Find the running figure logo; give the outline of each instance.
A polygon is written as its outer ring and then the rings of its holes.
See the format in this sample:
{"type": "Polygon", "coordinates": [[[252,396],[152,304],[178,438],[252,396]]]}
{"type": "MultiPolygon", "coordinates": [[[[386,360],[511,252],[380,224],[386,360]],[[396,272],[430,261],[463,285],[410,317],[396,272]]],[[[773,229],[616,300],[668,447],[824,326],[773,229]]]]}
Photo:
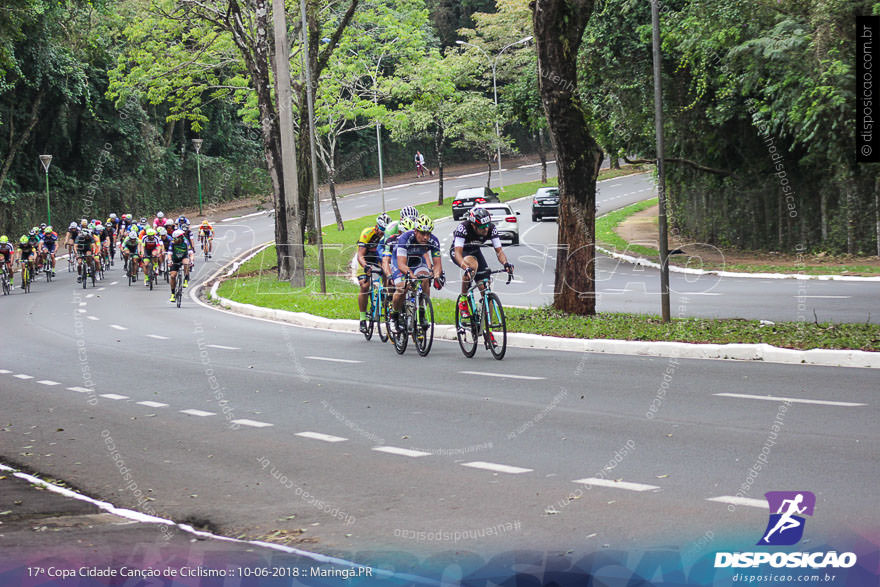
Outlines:
{"type": "Polygon", "coordinates": [[[803,534],[806,519],[802,515],[812,516],[815,505],[815,495],[807,491],[778,491],[765,493],[769,506],[770,513],[767,527],[762,538],[756,545],[790,546],[799,542],[803,534]]]}

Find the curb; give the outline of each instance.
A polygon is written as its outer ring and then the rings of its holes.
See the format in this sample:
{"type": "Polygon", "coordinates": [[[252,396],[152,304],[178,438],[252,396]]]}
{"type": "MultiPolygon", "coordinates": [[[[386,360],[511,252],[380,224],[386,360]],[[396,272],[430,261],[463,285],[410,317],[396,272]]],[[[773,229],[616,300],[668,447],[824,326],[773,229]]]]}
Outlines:
{"type": "MultiPolygon", "coordinates": [[[[713,359],[762,362],[767,363],[841,367],[880,368],[880,353],[852,350],[836,350],[814,349],[805,351],[781,348],[766,344],[702,344],[675,342],[656,342],[598,339],[571,339],[524,333],[508,333],[508,345],[517,348],[603,353],[683,359],[713,359]]],[[[357,320],[324,318],[306,313],[267,308],[237,302],[218,296],[216,292],[221,281],[216,281],[211,288],[209,297],[226,310],[249,317],[285,323],[301,327],[359,334],[357,320]]],[[[452,325],[435,325],[435,339],[455,341],[457,335],[452,325]]]]}

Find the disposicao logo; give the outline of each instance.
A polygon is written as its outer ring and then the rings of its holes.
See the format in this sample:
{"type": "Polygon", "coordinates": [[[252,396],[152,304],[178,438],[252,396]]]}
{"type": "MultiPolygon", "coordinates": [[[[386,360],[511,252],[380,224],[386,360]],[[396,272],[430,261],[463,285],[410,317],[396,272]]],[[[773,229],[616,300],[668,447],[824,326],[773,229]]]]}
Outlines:
{"type": "Polygon", "coordinates": [[[764,493],[769,505],[770,514],[769,520],[762,539],[756,545],[790,546],[798,543],[803,536],[805,521],[802,515],[813,516],[815,504],[815,495],[807,491],[776,491],[764,493]]]}
{"type": "MultiPolygon", "coordinates": [[[[812,516],[815,508],[815,495],[807,491],[776,491],[765,493],[769,506],[769,520],[758,546],[790,546],[798,543],[803,536],[805,524],[805,516],[812,516]]],[[[822,552],[716,552],[714,568],[756,568],[768,563],[772,568],[850,568],[856,564],[857,556],[851,552],[822,552]]]]}

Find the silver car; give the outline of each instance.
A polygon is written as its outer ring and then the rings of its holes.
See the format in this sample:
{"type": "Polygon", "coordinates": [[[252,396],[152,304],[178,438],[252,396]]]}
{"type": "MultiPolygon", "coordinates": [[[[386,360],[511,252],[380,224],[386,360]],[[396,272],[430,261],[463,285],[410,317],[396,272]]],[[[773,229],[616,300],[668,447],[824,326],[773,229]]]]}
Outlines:
{"type": "Polygon", "coordinates": [[[519,212],[513,212],[508,204],[491,204],[482,204],[481,206],[489,211],[492,222],[496,225],[499,235],[503,239],[510,239],[512,245],[519,245],[519,231],[518,218],[519,212]]]}

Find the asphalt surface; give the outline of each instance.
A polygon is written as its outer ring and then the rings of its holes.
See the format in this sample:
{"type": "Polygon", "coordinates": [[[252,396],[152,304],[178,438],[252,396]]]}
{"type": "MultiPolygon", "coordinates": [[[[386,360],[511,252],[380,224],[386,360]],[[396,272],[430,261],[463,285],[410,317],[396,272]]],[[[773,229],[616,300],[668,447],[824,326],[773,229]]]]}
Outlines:
{"type": "MultiPolygon", "coordinates": [[[[397,552],[417,561],[446,552],[485,558],[523,548],[564,555],[608,549],[648,549],[676,545],[698,556],[727,543],[750,549],[767,521],[766,490],[808,490],[817,494],[817,514],[809,523],[813,541],[872,534],[880,522],[874,496],[878,480],[877,375],[872,370],[666,359],[511,349],[502,363],[481,349],[473,360],[464,359],[456,345],[438,341],[426,360],[359,336],[309,330],[217,312],[186,299],[180,310],[167,302],[168,292],[126,285],[117,266],[99,288],[83,290],[65,270],[53,284],[37,283],[30,294],[9,296],[0,332],[7,342],[0,364],[0,461],[66,481],[86,494],[142,512],[144,494],[154,515],[250,539],[285,536],[289,544],[359,562],[397,552]]],[[[235,254],[260,241],[268,219],[258,216],[218,224],[217,258],[199,265],[196,274],[204,278],[235,254]]],[[[0,552],[43,551],[46,533],[20,531],[0,535],[0,552]]],[[[78,534],[55,533],[62,545],[81,553],[78,534]]],[[[0,492],[0,511],[16,510],[15,498],[0,492]]],[[[345,206],[361,205],[355,196],[345,206]]]]}

